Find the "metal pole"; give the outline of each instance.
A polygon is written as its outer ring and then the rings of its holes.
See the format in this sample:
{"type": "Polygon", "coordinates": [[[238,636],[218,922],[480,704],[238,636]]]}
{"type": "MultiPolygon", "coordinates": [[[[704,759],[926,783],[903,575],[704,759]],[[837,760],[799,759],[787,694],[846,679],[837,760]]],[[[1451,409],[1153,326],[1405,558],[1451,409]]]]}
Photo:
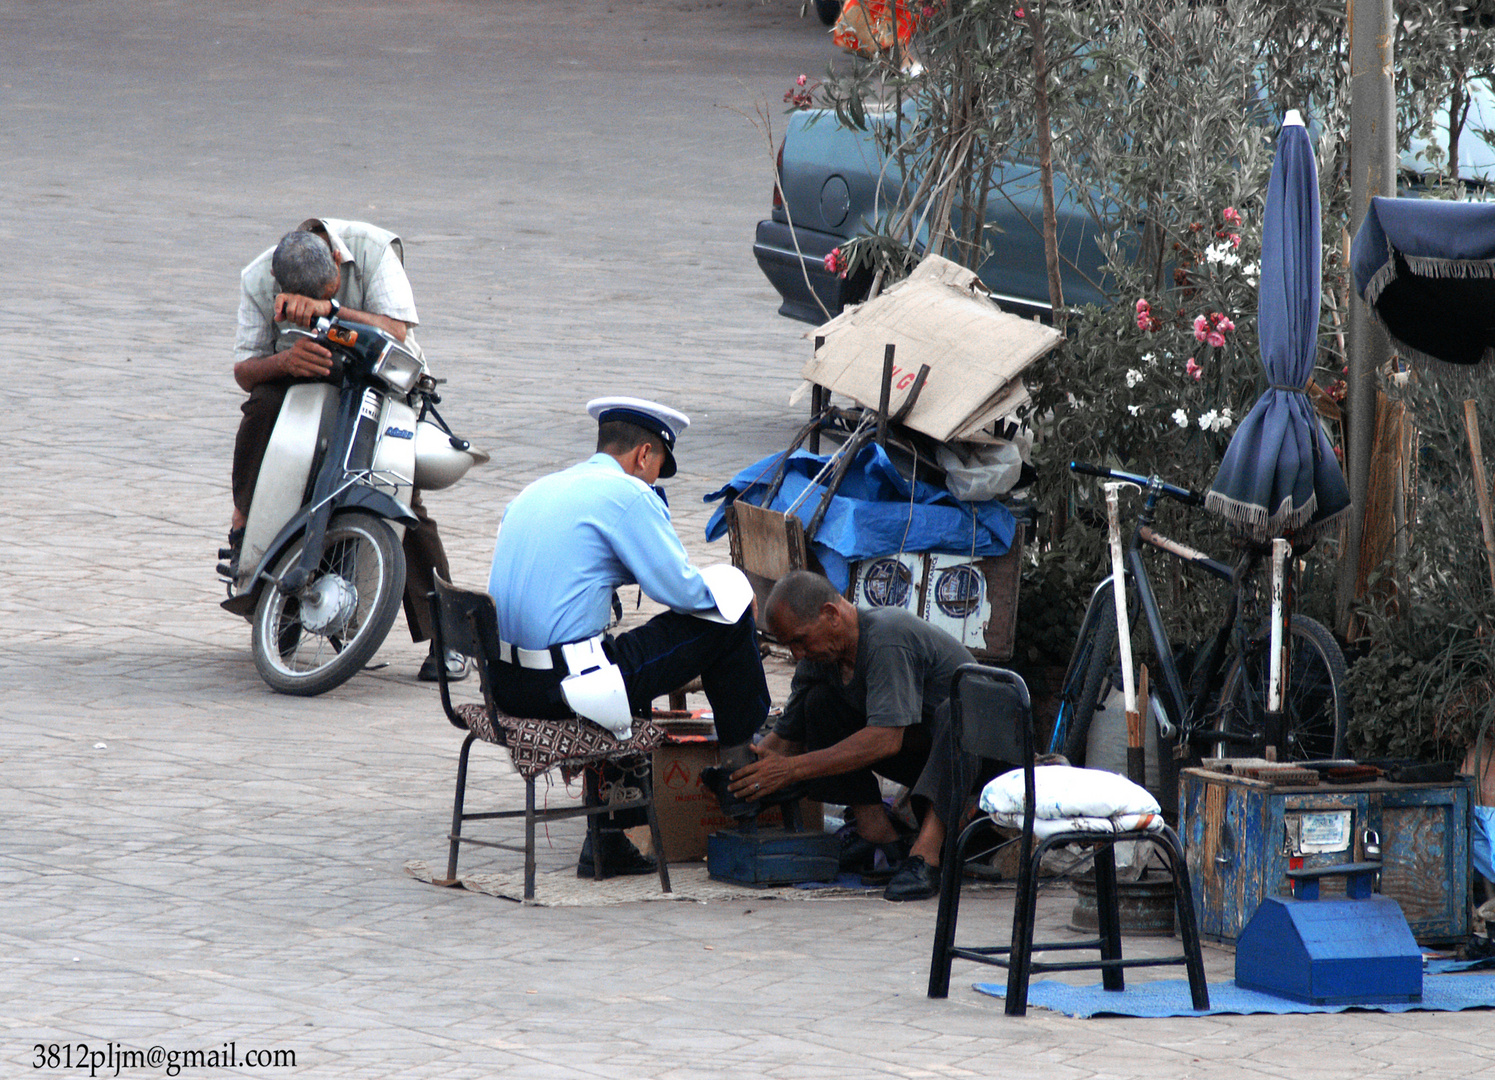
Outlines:
{"type": "MultiPolygon", "coordinates": [[[[1395,196],[1396,140],[1391,0],[1347,0],[1350,41],[1351,232],[1357,232],[1375,196],[1395,196]]],[[[1348,633],[1351,607],[1361,572],[1360,559],[1374,435],[1378,372],[1390,358],[1390,343],[1384,331],[1372,322],[1365,302],[1358,295],[1352,298],[1348,323],[1348,400],[1350,412],[1346,450],[1347,480],[1353,505],[1348,521],[1345,549],[1341,557],[1337,596],[1337,622],[1341,633],[1348,633]]]]}

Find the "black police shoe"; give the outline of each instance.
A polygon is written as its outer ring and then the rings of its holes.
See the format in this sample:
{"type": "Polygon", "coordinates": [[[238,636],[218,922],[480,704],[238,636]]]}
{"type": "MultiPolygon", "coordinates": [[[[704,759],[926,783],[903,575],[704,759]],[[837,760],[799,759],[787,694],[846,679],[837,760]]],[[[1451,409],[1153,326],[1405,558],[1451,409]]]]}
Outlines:
{"type": "Polygon", "coordinates": [[[939,892],[939,875],[937,867],[930,867],[922,856],[910,856],[901,863],[889,882],[884,892],[884,899],[891,901],[910,901],[929,899],[939,892]]]}
{"type": "MultiPolygon", "coordinates": [[[[598,830],[602,852],[602,878],[650,874],[658,872],[658,860],[640,852],[621,830],[598,830]]],[[[592,836],[590,830],[582,847],[577,866],[577,877],[582,878],[592,878],[596,877],[592,836]]]]}
{"type": "MultiPolygon", "coordinates": [[[[459,681],[466,678],[469,672],[466,657],[454,650],[447,650],[446,657],[447,677],[449,681],[459,681]]],[[[439,682],[438,657],[433,647],[423,662],[417,676],[419,681],[428,682],[439,682]]]]}

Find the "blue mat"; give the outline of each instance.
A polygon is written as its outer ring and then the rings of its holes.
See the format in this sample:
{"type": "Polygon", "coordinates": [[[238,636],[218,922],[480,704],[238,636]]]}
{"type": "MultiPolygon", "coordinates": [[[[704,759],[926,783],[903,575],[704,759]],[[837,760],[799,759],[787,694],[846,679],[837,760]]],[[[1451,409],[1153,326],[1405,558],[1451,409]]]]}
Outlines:
{"type": "MultiPolygon", "coordinates": [[[[1413,1004],[1331,1005],[1311,1005],[1237,987],[1233,981],[1209,985],[1211,1009],[1203,1012],[1193,1010],[1187,980],[1181,979],[1134,983],[1118,993],[1104,990],[1100,985],[1076,986],[1048,980],[1029,983],[1028,1004],[1081,1018],[1106,1015],[1151,1018],[1262,1013],[1279,1014],[1343,1012],[1353,1008],[1387,1012],[1424,1011],[1453,1011],[1495,1007],[1495,974],[1424,975],[1422,1002],[1413,1004]]],[[[1005,998],[1006,983],[975,983],[974,990],[991,996],[1005,998]]]]}

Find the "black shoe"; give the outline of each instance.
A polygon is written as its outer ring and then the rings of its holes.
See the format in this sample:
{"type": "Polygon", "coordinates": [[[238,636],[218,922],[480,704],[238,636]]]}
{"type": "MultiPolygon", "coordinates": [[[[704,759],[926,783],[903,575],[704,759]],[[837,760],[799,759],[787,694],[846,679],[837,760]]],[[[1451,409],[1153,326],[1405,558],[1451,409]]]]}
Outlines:
{"type": "Polygon", "coordinates": [[[763,806],[759,800],[745,800],[732,793],[729,788],[730,774],[723,768],[712,766],[701,770],[700,779],[715,796],[723,812],[729,817],[741,822],[756,818],[762,812],[763,806]]]}
{"type": "Polygon", "coordinates": [[[867,840],[853,832],[843,837],[839,854],[839,868],[840,872],[858,874],[867,885],[887,882],[903,861],[908,857],[909,841],[901,839],[879,844],[867,840]],[[882,853],[882,866],[878,864],[878,853],[882,853]]]}
{"type": "Polygon", "coordinates": [[[885,889],[884,898],[890,901],[903,901],[924,900],[935,896],[939,891],[938,868],[931,868],[921,856],[910,856],[901,863],[885,889]]]}
{"type": "MultiPolygon", "coordinates": [[[[642,854],[621,830],[599,830],[603,852],[602,877],[629,876],[658,873],[658,859],[642,854]]],[[[577,866],[577,877],[582,878],[592,878],[596,876],[591,834],[590,830],[582,847],[577,866]]]]}
{"type": "MultiPolygon", "coordinates": [[[[454,650],[446,650],[446,660],[448,681],[459,681],[466,678],[469,673],[466,657],[454,650]]],[[[424,660],[417,676],[418,680],[425,682],[439,682],[438,657],[433,649],[424,660]]]]}

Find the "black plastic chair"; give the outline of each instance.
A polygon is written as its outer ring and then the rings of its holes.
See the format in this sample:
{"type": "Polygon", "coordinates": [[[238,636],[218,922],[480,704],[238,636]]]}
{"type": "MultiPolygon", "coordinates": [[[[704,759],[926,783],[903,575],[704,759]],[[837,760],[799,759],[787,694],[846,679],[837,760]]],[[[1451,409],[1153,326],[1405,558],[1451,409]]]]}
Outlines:
{"type": "Polygon", "coordinates": [[[1016,1016],[1026,1014],[1029,978],[1036,973],[1100,968],[1105,990],[1124,990],[1123,968],[1182,964],[1186,966],[1194,1009],[1208,1009],[1209,1002],[1188,871],[1181,844],[1171,827],[1132,831],[1065,831],[1035,841],[1035,748],[1030,698],[1023,680],[1012,671],[970,663],[959,668],[952,679],[950,745],[957,782],[945,819],[949,824],[942,856],[941,889],[927,995],[939,999],[947,996],[954,957],[1007,968],[1006,1014],[1016,1016]],[[963,829],[955,828],[965,813],[965,796],[974,781],[969,763],[975,757],[1021,764],[1024,771],[1025,801],[1016,898],[1010,944],[998,946],[958,946],[954,943],[964,862],[971,839],[991,825],[984,814],[963,829]],[[1173,879],[1178,926],[1184,949],[1182,956],[1122,959],[1114,847],[1115,843],[1140,840],[1163,850],[1173,879]],[[1098,938],[1034,944],[1034,933],[1041,858],[1050,848],[1073,843],[1093,845],[1099,934],[1098,938]],[[1099,950],[1099,958],[1073,961],[1034,961],[1034,952],[1099,950]]]}
{"type": "Polygon", "coordinates": [[[450,723],[467,733],[460,752],[453,807],[447,874],[435,883],[455,886],[460,845],[464,843],[525,853],[524,900],[534,899],[536,866],[535,847],[536,824],[587,815],[597,879],[603,875],[596,815],[640,807],[646,811],[662,892],[672,891],[649,776],[651,751],[662,741],[663,732],[650,721],[636,721],[632,738],[617,741],[598,726],[574,717],[565,719],[513,718],[497,706],[494,691],[504,667],[497,659],[499,638],[495,606],[489,593],[458,588],[437,576],[432,595],[434,647],[439,658],[450,648],[472,659],[479,673],[483,703],[452,704],[446,664],[438,664],[441,701],[450,723]],[[634,760],[642,759],[641,797],[607,801],[605,805],[536,809],[536,779],[555,768],[634,760]],[[526,784],[525,809],[470,813],[463,811],[470,751],[477,740],[506,748],[526,784]],[[519,817],[525,820],[524,844],[475,839],[461,834],[464,822],[519,817]]]}

